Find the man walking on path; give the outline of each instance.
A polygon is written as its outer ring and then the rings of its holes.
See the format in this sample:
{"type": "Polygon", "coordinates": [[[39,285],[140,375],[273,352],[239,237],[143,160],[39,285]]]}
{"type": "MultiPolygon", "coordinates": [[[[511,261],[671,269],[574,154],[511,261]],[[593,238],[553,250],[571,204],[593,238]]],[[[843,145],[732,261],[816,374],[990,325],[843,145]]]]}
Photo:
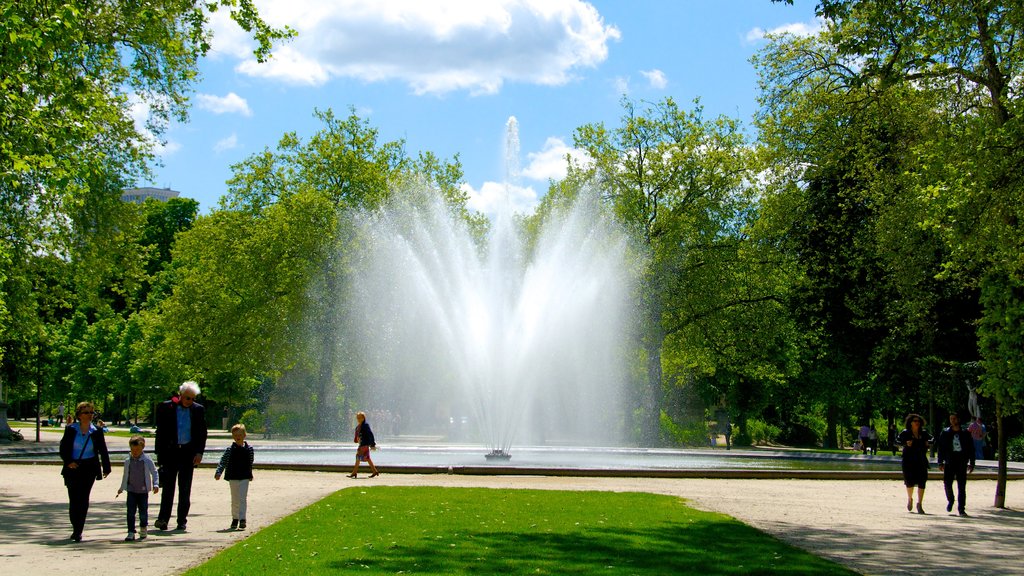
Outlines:
{"type": "Polygon", "coordinates": [[[954,412],[949,415],[950,426],[942,431],[937,442],[939,468],[943,473],[943,478],[947,501],[947,511],[951,513],[954,503],[954,496],[952,486],[954,478],[957,482],[958,492],[956,500],[960,516],[968,516],[965,509],[967,472],[973,472],[975,464],[975,454],[973,442],[970,432],[961,428],[958,415],[954,412]]]}
{"type": "Polygon", "coordinates": [[[179,394],[158,405],[156,416],[156,435],[155,450],[160,468],[160,485],[164,490],[157,520],[153,525],[159,530],[166,530],[170,518],[175,496],[175,483],[178,489],[177,529],[185,531],[191,500],[191,492],[194,469],[201,462],[205,448],[208,434],[204,407],[194,401],[200,390],[198,384],[187,380],[179,388],[179,394]]]}

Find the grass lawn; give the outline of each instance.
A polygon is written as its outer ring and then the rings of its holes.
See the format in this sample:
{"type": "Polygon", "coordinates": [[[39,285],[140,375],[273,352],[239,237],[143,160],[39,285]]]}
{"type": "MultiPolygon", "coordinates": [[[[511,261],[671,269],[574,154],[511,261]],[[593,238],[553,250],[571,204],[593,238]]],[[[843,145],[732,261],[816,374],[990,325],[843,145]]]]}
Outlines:
{"type": "Polygon", "coordinates": [[[791,546],[727,516],[694,510],[678,497],[633,493],[372,486],[343,489],[228,548],[187,575],[303,574],[308,576],[341,571],[362,574],[703,574],[855,574],[841,566],[791,546]]]}

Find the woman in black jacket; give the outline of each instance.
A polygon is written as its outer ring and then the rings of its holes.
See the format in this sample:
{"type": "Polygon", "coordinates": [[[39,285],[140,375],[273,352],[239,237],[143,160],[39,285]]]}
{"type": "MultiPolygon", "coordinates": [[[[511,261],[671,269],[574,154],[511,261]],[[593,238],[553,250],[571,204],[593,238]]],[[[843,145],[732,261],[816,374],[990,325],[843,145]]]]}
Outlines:
{"type": "Polygon", "coordinates": [[[92,423],[95,411],[92,402],[81,402],[76,406],[75,415],[76,422],[67,426],[60,443],[60,455],[64,465],[61,472],[68,491],[69,501],[69,517],[73,529],[71,540],[80,543],[89,506],[90,493],[95,481],[105,478],[111,471],[111,465],[102,429],[92,423]]]}
{"type": "Polygon", "coordinates": [[[928,458],[928,451],[933,439],[925,428],[925,419],[918,414],[910,413],[905,420],[905,428],[897,438],[897,443],[903,447],[902,470],[908,498],[907,505],[907,511],[913,511],[913,488],[917,486],[917,513],[924,514],[922,503],[928,476],[929,463],[928,458]]]}

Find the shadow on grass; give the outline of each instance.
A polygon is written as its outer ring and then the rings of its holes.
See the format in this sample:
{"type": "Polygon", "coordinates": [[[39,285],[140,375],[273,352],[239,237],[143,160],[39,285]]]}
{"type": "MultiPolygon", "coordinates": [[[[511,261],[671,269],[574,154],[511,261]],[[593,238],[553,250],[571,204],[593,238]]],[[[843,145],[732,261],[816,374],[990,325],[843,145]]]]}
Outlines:
{"type": "Polygon", "coordinates": [[[686,523],[663,522],[656,526],[626,531],[592,529],[572,534],[481,532],[466,532],[457,543],[427,541],[415,546],[396,546],[385,549],[367,550],[367,555],[356,555],[347,560],[331,560],[324,567],[333,570],[366,570],[377,573],[393,573],[582,574],[600,573],[653,574],[853,574],[839,566],[791,547],[739,522],[720,522],[695,521],[686,523]]]}

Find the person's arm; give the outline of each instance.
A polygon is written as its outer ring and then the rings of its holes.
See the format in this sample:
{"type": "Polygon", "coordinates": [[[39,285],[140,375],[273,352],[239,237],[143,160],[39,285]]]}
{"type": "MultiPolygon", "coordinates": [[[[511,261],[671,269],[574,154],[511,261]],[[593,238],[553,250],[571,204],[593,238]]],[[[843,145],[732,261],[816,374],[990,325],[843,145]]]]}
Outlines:
{"type": "Polygon", "coordinates": [[[98,428],[93,434],[93,440],[95,444],[95,449],[101,460],[102,464],[103,477],[105,478],[111,473],[112,469],[108,450],[105,442],[105,438],[102,429],[98,428]]]}
{"type": "Polygon", "coordinates": [[[205,408],[200,404],[194,404],[191,416],[192,434],[192,441],[196,448],[196,454],[194,460],[194,465],[198,465],[202,460],[206,445],[208,433],[208,430],[205,418],[205,408]]]}
{"type": "Polygon", "coordinates": [[[61,458],[65,465],[73,464],[74,458],[73,451],[75,430],[69,425],[66,427],[59,446],[59,453],[61,458]]]}
{"type": "Polygon", "coordinates": [[[973,472],[976,462],[972,436],[968,433],[966,435],[968,439],[966,443],[964,443],[963,447],[969,455],[969,461],[968,472],[973,472]]]}
{"type": "Polygon", "coordinates": [[[223,472],[230,462],[231,452],[232,451],[231,446],[228,446],[219,461],[218,467],[215,472],[215,479],[219,480],[223,472]]]}
{"type": "Polygon", "coordinates": [[[123,464],[123,472],[122,476],[121,483],[118,489],[117,494],[118,495],[127,490],[128,486],[129,474],[129,458],[126,458],[123,464]]]}
{"type": "Polygon", "coordinates": [[[152,459],[147,456],[145,459],[145,464],[147,472],[150,476],[153,494],[159,493],[159,474],[156,466],[152,459]]]}

